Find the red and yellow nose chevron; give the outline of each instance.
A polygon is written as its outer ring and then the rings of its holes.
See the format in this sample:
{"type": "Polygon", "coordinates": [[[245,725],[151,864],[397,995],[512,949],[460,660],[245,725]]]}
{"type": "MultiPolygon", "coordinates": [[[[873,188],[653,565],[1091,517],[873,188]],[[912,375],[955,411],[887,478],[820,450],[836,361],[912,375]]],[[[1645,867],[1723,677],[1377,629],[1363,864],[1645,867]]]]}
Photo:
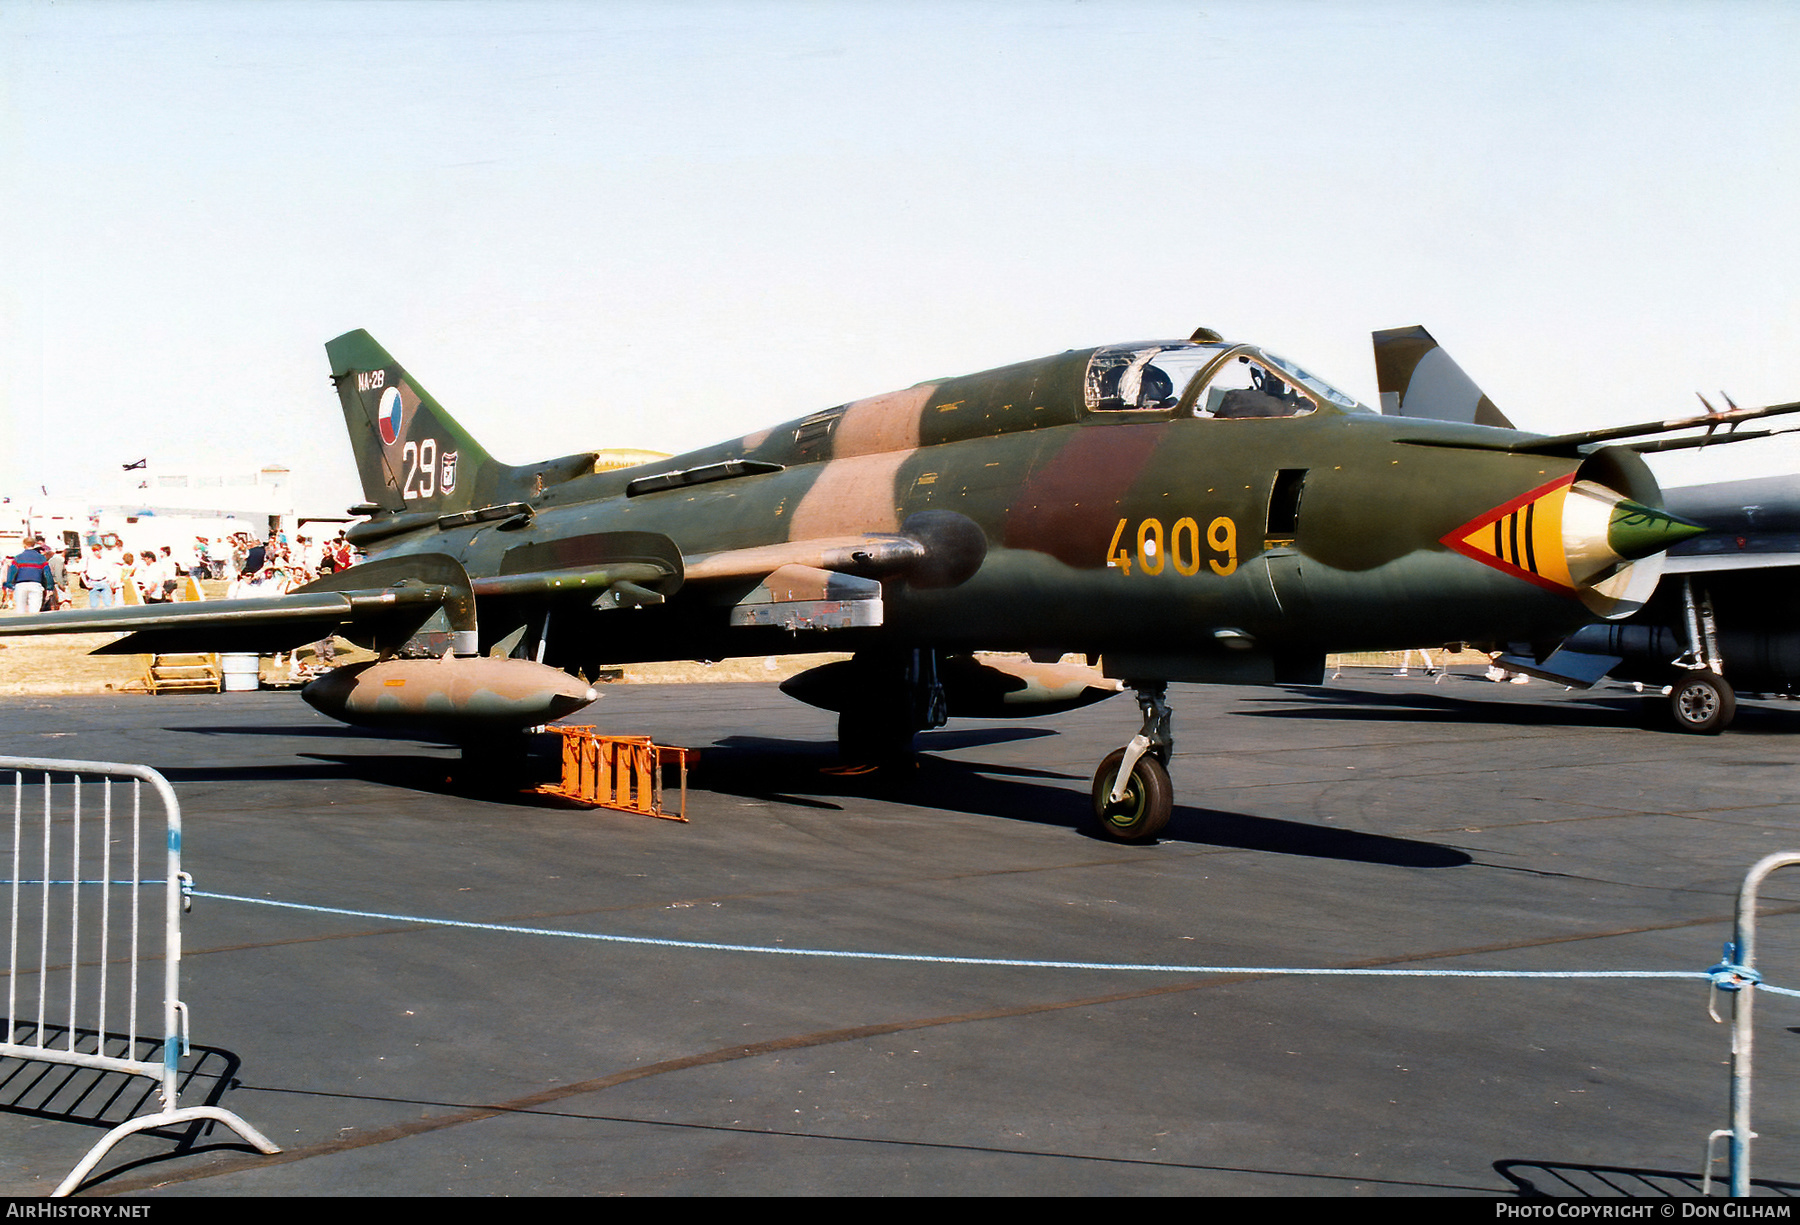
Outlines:
{"type": "Polygon", "coordinates": [[[1557,593],[1573,595],[1610,577],[1631,561],[1652,555],[1705,530],[1702,526],[1636,502],[1592,481],[1577,481],[1572,473],[1529,491],[1472,519],[1441,538],[1441,543],[1484,564],[1557,593]]]}

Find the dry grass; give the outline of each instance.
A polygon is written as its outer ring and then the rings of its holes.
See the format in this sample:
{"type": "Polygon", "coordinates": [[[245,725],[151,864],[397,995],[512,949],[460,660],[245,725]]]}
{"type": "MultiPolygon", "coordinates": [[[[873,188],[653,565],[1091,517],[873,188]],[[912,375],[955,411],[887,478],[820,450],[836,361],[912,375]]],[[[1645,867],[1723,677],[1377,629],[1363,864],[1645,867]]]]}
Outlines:
{"type": "Polygon", "coordinates": [[[116,633],[28,638],[0,639],[0,694],[94,694],[120,690],[141,680],[145,666],[141,656],[95,656],[87,653],[119,637],[116,633]]]}
{"type": "MultiPolygon", "coordinates": [[[[1327,656],[1326,665],[1327,674],[1341,667],[1367,667],[1380,668],[1423,667],[1419,652],[1388,651],[1347,653],[1327,656]]],[[[1489,656],[1482,652],[1466,648],[1459,651],[1452,651],[1439,647],[1428,647],[1431,666],[1441,667],[1474,665],[1485,666],[1489,663],[1489,656]]]]}

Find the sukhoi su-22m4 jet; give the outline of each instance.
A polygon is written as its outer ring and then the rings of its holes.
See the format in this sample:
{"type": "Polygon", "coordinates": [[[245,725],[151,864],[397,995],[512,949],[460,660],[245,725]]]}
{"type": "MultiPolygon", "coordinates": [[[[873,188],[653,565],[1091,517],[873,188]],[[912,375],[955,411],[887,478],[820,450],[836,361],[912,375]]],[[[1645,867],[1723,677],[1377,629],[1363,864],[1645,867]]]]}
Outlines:
{"type": "Polygon", "coordinates": [[[514,467],[492,457],[365,331],[326,345],[367,501],[350,536],[370,560],[281,598],[39,615],[5,622],[3,633],[133,630],[103,651],[280,651],[334,632],[378,650],[381,660],[332,671],[303,692],[316,708],[348,722],[416,726],[479,747],[581,707],[594,693],[571,673],[623,662],[826,651],[852,654],[787,681],[788,694],[836,712],[845,757],[876,762],[907,751],[915,733],[958,716],[1046,715],[1131,688],[1142,710],[1142,729],[1097,766],[1092,801],[1102,828],[1122,840],[1153,836],[1171,815],[1169,682],[1319,682],[1326,652],[1407,648],[1423,643],[1553,641],[1592,618],[1628,615],[1650,595],[1662,549],[1698,530],[1661,510],[1657,484],[1636,450],[1699,443],[1699,438],[1625,442],[1697,427],[1715,442],[1747,419],[1800,409],[1796,404],[1549,438],[1512,429],[1420,328],[1377,335],[1383,380],[1416,383],[1395,405],[1430,404],[1434,417],[1378,414],[1287,359],[1201,328],[1189,338],[1083,349],[841,404],[689,454],[623,469],[597,470],[595,451],[514,467]],[[419,642],[435,643],[438,658],[408,658],[419,642]]]}

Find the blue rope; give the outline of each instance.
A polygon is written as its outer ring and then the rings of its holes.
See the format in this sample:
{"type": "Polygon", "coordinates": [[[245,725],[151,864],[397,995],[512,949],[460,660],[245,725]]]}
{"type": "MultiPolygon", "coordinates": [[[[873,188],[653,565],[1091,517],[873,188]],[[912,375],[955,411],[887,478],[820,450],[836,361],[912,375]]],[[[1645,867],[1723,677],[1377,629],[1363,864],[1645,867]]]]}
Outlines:
{"type": "Polygon", "coordinates": [[[1707,973],[1714,988],[1723,991],[1734,992],[1747,987],[1758,987],[1762,985],[1761,975],[1755,969],[1735,963],[1735,947],[1730,941],[1724,945],[1724,954],[1721,961],[1708,969],[1707,973]]]}
{"type": "Polygon", "coordinates": [[[412,916],[195,891],[194,897],[404,923],[680,949],[876,961],[1023,968],[1122,971],[1195,974],[1241,974],[1275,976],[1347,976],[1570,979],[1707,979],[1707,971],[1600,970],[1540,971],[1438,969],[1275,967],[1091,962],[946,956],[735,944],[573,931],[412,916]]]}

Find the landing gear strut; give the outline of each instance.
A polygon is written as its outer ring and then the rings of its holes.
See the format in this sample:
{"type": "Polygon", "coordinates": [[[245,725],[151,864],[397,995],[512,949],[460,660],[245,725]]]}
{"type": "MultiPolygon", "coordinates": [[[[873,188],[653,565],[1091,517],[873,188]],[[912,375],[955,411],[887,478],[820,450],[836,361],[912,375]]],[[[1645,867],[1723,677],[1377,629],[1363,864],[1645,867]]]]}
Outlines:
{"type": "Polygon", "coordinates": [[[1666,717],[1676,730],[1697,734],[1717,734],[1729,726],[1735,716],[1735,693],[1721,674],[1723,666],[1717,644],[1713,607],[1709,595],[1696,596],[1691,578],[1685,576],[1682,581],[1684,624],[1688,648],[1675,663],[1684,670],[1670,689],[1666,717]]]}
{"type": "Polygon", "coordinates": [[[839,715],[838,732],[840,755],[846,763],[886,764],[908,757],[916,732],[943,726],[947,719],[947,702],[938,674],[937,653],[927,648],[897,652],[859,652],[854,656],[866,697],[862,703],[846,707],[839,715]]]}
{"type": "Polygon", "coordinates": [[[1166,768],[1172,749],[1171,712],[1166,700],[1166,682],[1126,682],[1134,691],[1144,716],[1141,730],[1126,746],[1105,757],[1096,773],[1092,790],[1094,810],[1102,829],[1111,837],[1124,841],[1141,841],[1155,836],[1166,826],[1172,814],[1173,790],[1166,768]]]}

